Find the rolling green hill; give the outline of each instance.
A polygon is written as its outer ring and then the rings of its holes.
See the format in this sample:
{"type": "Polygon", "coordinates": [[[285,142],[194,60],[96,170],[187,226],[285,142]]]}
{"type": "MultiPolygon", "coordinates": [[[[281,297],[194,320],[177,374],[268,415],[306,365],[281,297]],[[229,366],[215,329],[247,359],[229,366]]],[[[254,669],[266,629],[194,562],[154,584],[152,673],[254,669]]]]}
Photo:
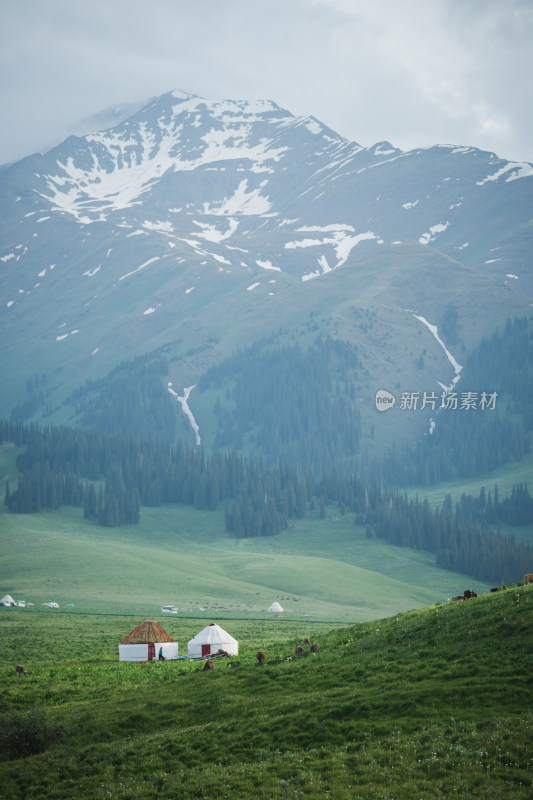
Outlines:
{"type": "MultiPolygon", "coordinates": [[[[240,641],[239,656],[215,662],[214,671],[204,672],[201,664],[185,661],[145,664],[118,663],[117,644],[139,619],[44,613],[37,610],[0,609],[1,726],[0,796],[5,800],[40,800],[164,798],[307,798],[428,800],[439,797],[529,800],[532,791],[531,712],[533,586],[516,587],[460,603],[443,604],[329,632],[318,623],[246,622],[224,624],[240,641]],[[294,648],[306,635],[318,642],[318,652],[296,656],[294,648]],[[258,664],[254,657],[258,647],[266,651],[266,664],[258,664]],[[12,667],[23,662],[28,674],[19,678],[12,667]]],[[[162,622],[184,651],[186,639],[203,623],[172,618],[162,622]]]]}
{"type": "MultiPolygon", "coordinates": [[[[331,507],[325,520],[320,518],[317,509],[302,520],[293,520],[287,530],[277,536],[237,539],[226,535],[223,510],[205,513],[182,505],[143,507],[140,525],[104,529],[84,519],[82,510],[65,507],[56,512],[33,514],[10,514],[2,503],[0,517],[3,559],[0,568],[0,589],[26,601],[72,603],[83,610],[153,612],[163,604],[174,603],[183,614],[216,612],[225,616],[268,616],[266,610],[275,598],[280,601],[288,618],[352,621],[368,620],[447,599],[468,587],[480,592],[489,588],[485,583],[436,567],[434,554],[395,546],[366,535],[365,528],[355,525],[353,514],[341,515],[331,507]]],[[[15,448],[0,449],[3,479],[0,483],[2,498],[6,479],[13,479],[15,448]]]]}
{"type": "Polygon", "coordinates": [[[0,580],[1,592],[34,602],[74,603],[77,610],[157,613],[161,605],[175,603],[184,615],[200,614],[245,617],[268,617],[267,610],[274,599],[280,601],[287,618],[350,621],[366,620],[444,600],[467,588],[485,592],[489,586],[471,578],[438,568],[432,554],[391,546],[377,539],[367,540],[364,529],[355,526],[352,517],[296,521],[288,531],[276,537],[237,539],[226,536],[221,512],[201,512],[181,507],[164,507],[157,509],[143,509],[142,523],[134,528],[102,529],[84,520],[79,510],[65,509],[57,513],[33,515],[1,515],[3,552],[0,580]]]}
{"type": "MultiPolygon", "coordinates": [[[[0,502],[0,534],[3,556],[0,566],[0,591],[28,601],[70,603],[79,611],[157,614],[162,604],[177,604],[181,616],[218,614],[223,617],[269,617],[267,610],[274,599],[280,601],[286,618],[355,622],[374,619],[436,602],[442,602],[468,588],[485,593],[491,586],[460,573],[438,568],[434,553],[394,545],[370,535],[366,527],[355,523],[353,514],[341,514],[337,505],[328,507],[323,520],[318,508],[309,511],[304,519],[292,519],[288,528],[277,536],[236,538],[226,534],[223,507],[216,511],[200,511],[184,505],[143,506],[139,525],[105,529],[83,518],[83,509],[64,506],[60,511],[35,514],[11,514],[0,502]]],[[[14,461],[18,448],[0,448],[0,496],[3,500],[7,479],[13,484],[16,474],[14,461]]],[[[490,480],[502,480],[501,498],[511,491],[511,471],[504,470],[490,480]]],[[[524,541],[531,541],[530,528],[522,526],[508,531],[522,533],[524,541]]],[[[524,564],[521,574],[531,571],[531,565],[524,564]]],[[[521,476],[526,465],[517,465],[521,476]]]]}

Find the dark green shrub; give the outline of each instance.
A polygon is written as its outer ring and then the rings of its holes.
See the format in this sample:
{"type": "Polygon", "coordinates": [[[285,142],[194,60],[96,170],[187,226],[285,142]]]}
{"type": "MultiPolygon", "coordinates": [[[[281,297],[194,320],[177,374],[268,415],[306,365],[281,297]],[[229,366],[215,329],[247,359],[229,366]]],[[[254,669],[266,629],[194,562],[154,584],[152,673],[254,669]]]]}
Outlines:
{"type": "Polygon", "coordinates": [[[8,760],[22,758],[44,752],[49,747],[58,739],[62,726],[58,723],[51,720],[46,710],[41,707],[35,707],[28,710],[11,710],[0,715],[0,760],[8,760]]]}

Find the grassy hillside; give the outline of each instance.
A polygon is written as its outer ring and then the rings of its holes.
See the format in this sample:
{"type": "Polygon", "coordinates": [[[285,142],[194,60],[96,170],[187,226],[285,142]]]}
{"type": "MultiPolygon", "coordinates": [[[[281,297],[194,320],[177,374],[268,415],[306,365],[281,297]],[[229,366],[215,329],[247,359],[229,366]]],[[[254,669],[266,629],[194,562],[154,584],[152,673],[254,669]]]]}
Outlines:
{"type": "MultiPolygon", "coordinates": [[[[190,662],[131,664],[117,662],[117,644],[138,620],[116,617],[54,616],[36,611],[0,610],[1,740],[0,796],[6,800],[80,798],[252,798],[366,798],[406,800],[445,797],[526,800],[532,793],[531,712],[533,586],[519,587],[460,603],[449,603],[327,633],[319,625],[280,622],[226,623],[226,629],[240,640],[239,657],[216,662],[214,671],[203,673],[201,664],[190,662]],[[308,634],[319,643],[318,653],[293,654],[308,634]],[[254,657],[259,646],[268,654],[266,663],[259,666],[254,657]],[[12,665],[23,662],[29,675],[17,678],[12,665]]],[[[202,623],[169,618],[164,627],[181,643],[202,623]]]]}
{"type": "Polygon", "coordinates": [[[157,614],[162,604],[172,603],[178,606],[182,615],[238,617],[268,617],[267,609],[274,600],[280,601],[289,619],[337,620],[351,622],[368,620],[444,600],[468,587],[482,593],[489,587],[468,577],[437,568],[433,554],[395,547],[375,538],[368,540],[362,527],[355,526],[352,515],[295,521],[288,530],[276,537],[234,539],[225,534],[223,512],[201,512],[181,506],[142,509],[141,525],[116,529],[101,528],[84,520],[80,509],[65,508],[59,512],[28,515],[0,513],[2,560],[0,566],[0,591],[37,604],[49,601],[75,604],[75,610],[157,614]]]}
{"type": "MultiPolygon", "coordinates": [[[[419,391],[438,389],[438,381],[448,383],[454,376],[450,364],[430,332],[413,317],[413,311],[440,325],[443,310],[450,301],[457,305],[459,341],[450,349],[460,362],[477,345],[481,337],[504,325],[506,318],[530,313],[527,297],[448,258],[418,244],[387,245],[359,254],[352,264],[305,283],[285,273],[276,273],[276,286],[265,284],[265,271],[225,274],[223,285],[216,281],[205,281],[190,296],[183,293],[198,281],[199,264],[189,255],[178,276],[162,269],[161,298],[165,299],[157,314],[144,315],[147,294],[154,293],[142,275],[137,283],[122,284],[120,326],[116,326],[116,300],[112,286],[118,277],[109,273],[107,290],[102,285],[98,305],[93,305],[93,294],[66,293],[60,308],[54,298],[21,317],[21,331],[11,324],[9,349],[4,355],[4,372],[11,377],[0,397],[1,414],[8,415],[18,403],[27,400],[26,383],[37,375],[46,374],[45,397],[30,414],[40,421],[45,406],[45,422],[75,424],[76,410],[67,398],[88,379],[102,379],[119,363],[149,353],[163,353],[171,365],[169,377],[177,391],[197,383],[209,367],[222,362],[241,348],[271,335],[304,344],[323,334],[345,339],[357,346],[362,365],[358,390],[365,445],[370,457],[382,455],[394,438],[406,442],[427,430],[429,422],[427,414],[403,414],[401,430],[390,415],[376,415],[374,399],[376,389],[419,391]],[[82,315],[85,337],[70,336],[59,343],[54,337],[67,318],[77,326],[82,315]],[[245,291],[256,279],[264,284],[260,293],[245,291]],[[417,365],[423,355],[424,371],[417,365]]],[[[199,425],[204,443],[209,447],[214,436],[213,399],[195,391],[189,403],[199,425]]]]}
{"type": "MultiPolygon", "coordinates": [[[[427,498],[432,507],[441,507],[446,495],[450,495],[454,506],[459,502],[463,494],[479,497],[480,491],[484,487],[486,491],[492,491],[497,484],[500,500],[511,496],[513,485],[526,483],[530,491],[533,485],[533,456],[529,455],[519,462],[505,466],[474,479],[443,482],[431,487],[412,487],[408,490],[408,494],[413,497],[417,496],[421,499],[427,498]]],[[[509,526],[503,525],[501,529],[502,533],[512,534],[517,542],[533,543],[533,525],[509,526]]]]}
{"type": "Polygon", "coordinates": [[[500,499],[510,496],[514,485],[520,483],[533,484],[533,456],[529,455],[519,462],[507,465],[491,472],[473,479],[464,479],[440,483],[430,487],[413,487],[409,488],[409,494],[413,496],[417,495],[421,498],[427,498],[432,506],[441,506],[447,494],[450,494],[454,504],[459,501],[463,493],[477,497],[483,486],[487,491],[493,489],[497,483],[500,499]]]}

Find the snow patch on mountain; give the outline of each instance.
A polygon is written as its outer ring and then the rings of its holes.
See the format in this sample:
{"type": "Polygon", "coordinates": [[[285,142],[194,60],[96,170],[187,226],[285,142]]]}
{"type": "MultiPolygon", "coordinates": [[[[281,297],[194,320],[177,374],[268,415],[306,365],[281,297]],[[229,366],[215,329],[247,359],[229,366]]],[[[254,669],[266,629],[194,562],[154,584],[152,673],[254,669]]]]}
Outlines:
{"type": "Polygon", "coordinates": [[[263,166],[263,162],[267,160],[279,161],[281,155],[287,151],[287,147],[269,149],[269,140],[265,138],[261,139],[259,143],[255,145],[247,144],[251,131],[250,125],[243,125],[231,129],[225,128],[221,130],[212,129],[206,134],[202,138],[206,145],[204,152],[199,159],[188,161],[178,161],[175,166],[180,169],[194,169],[201,165],[218,162],[226,160],[245,159],[252,161],[258,166],[263,166]]]}
{"type": "MultiPolygon", "coordinates": [[[[377,239],[376,235],[370,231],[365,233],[350,236],[346,234],[346,226],[328,226],[328,229],[333,229],[333,236],[314,239],[308,238],[286,242],[284,246],[287,249],[305,248],[323,245],[333,245],[336,254],[337,260],[335,268],[343,265],[349,257],[351,250],[361,242],[367,240],[377,239]]],[[[306,230],[313,230],[313,228],[306,228],[306,230]]],[[[317,273],[312,273],[313,278],[317,273]]]]}
{"type": "Polygon", "coordinates": [[[480,181],[476,181],[477,186],[481,186],[489,182],[496,181],[505,174],[510,173],[505,179],[507,183],[514,180],[533,176],[533,165],[526,162],[522,163],[510,162],[506,164],[494,174],[489,175],[480,181]]]}
{"type": "Polygon", "coordinates": [[[226,230],[220,230],[213,224],[192,220],[193,224],[200,228],[202,232],[196,232],[196,235],[208,241],[219,243],[231,237],[236,230],[239,224],[238,220],[229,218],[228,221],[228,226],[226,230]]]}
{"type": "Polygon", "coordinates": [[[215,260],[220,263],[226,264],[231,266],[231,261],[230,261],[224,257],[218,254],[217,254],[206,252],[206,254],[215,260]]]}
{"type": "Polygon", "coordinates": [[[310,121],[304,123],[306,128],[312,133],[315,134],[320,134],[323,130],[321,125],[315,120],[308,120],[310,121]]]}
{"type": "Polygon", "coordinates": [[[438,234],[443,232],[449,227],[449,222],[444,223],[439,223],[430,227],[429,232],[425,233],[420,236],[419,241],[422,244],[427,244],[430,242],[435,240],[438,234]]]}
{"type": "Polygon", "coordinates": [[[438,383],[445,392],[451,392],[456,384],[460,379],[460,374],[463,368],[463,366],[459,364],[447,348],[439,335],[437,326],[430,323],[422,316],[413,313],[413,316],[424,324],[430,331],[438,343],[442,348],[446,356],[454,369],[455,376],[450,385],[447,386],[440,382],[438,383]]]}
{"type": "Polygon", "coordinates": [[[172,382],[169,382],[167,387],[170,394],[171,394],[177,399],[181,406],[183,411],[187,416],[195,434],[196,445],[200,447],[201,439],[199,431],[199,427],[188,404],[188,400],[190,393],[195,387],[195,385],[184,389],[184,396],[179,396],[172,388],[172,382]]]}
{"type": "Polygon", "coordinates": [[[91,270],[88,270],[82,273],[83,276],[92,277],[101,269],[101,265],[100,265],[95,268],[91,270]]]}
{"type": "Polygon", "coordinates": [[[309,273],[307,273],[301,276],[301,281],[303,281],[304,282],[320,276],[321,273],[319,269],[309,273]]]}
{"type": "Polygon", "coordinates": [[[56,341],[61,341],[67,338],[72,335],[79,333],[79,329],[74,329],[68,333],[56,336],[56,341]]]}
{"type": "Polygon", "coordinates": [[[140,197],[174,164],[169,154],[175,143],[174,138],[167,136],[156,147],[154,134],[147,129],[147,123],[141,122],[138,127],[139,142],[131,135],[127,140],[114,133],[107,132],[86,137],[86,142],[95,146],[86,154],[88,159],[92,159],[92,164],[87,170],[75,165],[72,155],[64,162],[56,161],[60,174],[43,176],[50,194],[37,193],[52,204],[52,210],[62,211],[71,214],[80,222],[88,223],[105,219],[104,211],[125,209],[141,202],[140,197]],[[90,218],[86,213],[100,213],[99,219],[90,218]]]}
{"type": "Polygon", "coordinates": [[[256,259],[255,263],[260,267],[266,270],[272,270],[276,271],[281,272],[281,268],[279,267],[274,266],[270,260],[264,260],[266,261],[256,259]]]}
{"type": "Polygon", "coordinates": [[[153,221],[145,220],[143,223],[143,227],[150,231],[155,231],[169,234],[173,232],[173,228],[172,224],[168,221],[153,221]]]}
{"type": "Polygon", "coordinates": [[[302,226],[296,229],[296,232],[343,232],[341,231],[355,232],[355,228],[351,225],[347,224],[334,224],[336,223],[323,226],[302,226]]]}
{"type": "Polygon", "coordinates": [[[220,202],[211,204],[208,202],[204,202],[203,207],[204,214],[223,215],[260,215],[269,212],[272,206],[268,198],[261,195],[261,189],[267,184],[266,180],[261,183],[259,188],[248,191],[248,179],[243,179],[235,190],[232,196],[226,198],[220,202]]]}
{"type": "Polygon", "coordinates": [[[160,259],[159,255],[148,260],[135,269],[123,275],[119,278],[119,282],[142,270],[151,264],[160,259]]]}
{"type": "MultiPolygon", "coordinates": [[[[265,162],[277,162],[289,148],[285,146],[272,147],[272,139],[263,137],[254,143],[252,122],[263,119],[253,111],[263,114],[274,109],[273,104],[261,102],[257,104],[209,103],[211,126],[193,148],[188,141],[183,141],[185,119],[178,121],[181,114],[202,105],[201,98],[193,98],[174,106],[172,120],[160,118],[156,127],[149,127],[146,121],[139,121],[133,129],[129,126],[122,126],[113,130],[86,136],[78,154],[63,161],[56,159],[57,171],[43,176],[47,190],[37,193],[51,204],[52,209],[73,215],[81,223],[105,221],[108,211],[127,209],[142,202],[142,198],[165,173],[194,170],[200,167],[231,160],[247,160],[256,171],[265,169],[265,162]],[[222,128],[212,126],[213,118],[222,120],[222,128]],[[240,108],[242,122],[238,123],[235,110],[240,108]]],[[[263,198],[260,210],[251,210],[250,201],[259,195],[257,189],[245,198],[246,182],[242,182],[233,199],[246,208],[239,213],[262,213],[270,208],[270,204],[263,198]]],[[[210,213],[230,213],[228,205],[224,205],[210,213]]]]}
{"type": "Polygon", "coordinates": [[[320,245],[326,243],[333,243],[335,239],[301,239],[303,240],[290,241],[285,243],[285,249],[305,248],[320,245]]]}

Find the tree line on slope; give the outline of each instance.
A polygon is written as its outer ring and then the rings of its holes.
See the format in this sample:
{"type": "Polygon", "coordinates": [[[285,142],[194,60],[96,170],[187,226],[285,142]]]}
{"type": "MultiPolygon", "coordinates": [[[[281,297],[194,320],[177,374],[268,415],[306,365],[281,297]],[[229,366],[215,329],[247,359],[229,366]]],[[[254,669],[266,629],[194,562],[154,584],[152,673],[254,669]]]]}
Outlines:
{"type": "MultiPolygon", "coordinates": [[[[138,523],[141,505],[182,503],[203,510],[213,510],[224,502],[226,529],[237,537],[266,536],[276,535],[286,528],[290,518],[304,518],[317,501],[323,510],[326,504],[337,504],[341,514],[354,512],[356,523],[367,525],[367,530],[395,545],[425,549],[435,553],[441,566],[470,574],[482,580],[512,582],[529,570],[533,557],[532,549],[483,526],[445,504],[442,509],[432,510],[427,501],[411,500],[381,482],[363,480],[354,475],[332,471],[317,480],[310,469],[305,475],[288,463],[270,467],[258,459],[245,460],[235,452],[217,453],[207,457],[202,450],[183,443],[172,446],[160,442],[140,441],[124,434],[105,435],[100,432],[81,429],[27,426],[0,419],[0,441],[25,445],[25,451],[17,456],[17,468],[21,473],[16,490],[6,486],[5,502],[11,512],[26,513],[57,509],[62,504],[83,505],[85,517],[107,527],[138,523]]],[[[524,491],[518,489],[506,501],[506,514],[522,514],[524,491]]]]}
{"type": "MultiPolygon", "coordinates": [[[[13,490],[7,483],[5,498],[6,506],[15,513],[33,513],[43,510],[57,510],[62,504],[83,505],[86,518],[93,519],[101,525],[112,527],[139,522],[139,505],[156,506],[166,503],[182,503],[203,510],[215,510],[220,503],[237,497],[246,490],[246,468],[244,458],[235,452],[217,452],[206,458],[203,450],[179,441],[175,445],[149,440],[139,440],[126,434],[105,434],[97,430],[48,426],[41,431],[35,423],[28,426],[0,419],[0,441],[26,446],[24,452],[17,456],[18,486],[13,490]]],[[[256,513],[272,520],[275,509],[277,514],[274,521],[260,525],[263,534],[278,533],[287,524],[281,513],[281,499],[274,509],[271,499],[258,508],[256,513]]],[[[265,486],[270,484],[269,471],[261,466],[257,468],[264,477],[265,486]]],[[[284,472],[284,479],[289,482],[297,480],[295,470],[284,472]]]]}
{"type": "Polygon", "coordinates": [[[469,355],[461,375],[461,382],[455,387],[459,395],[459,386],[463,385],[467,391],[494,393],[498,394],[494,410],[462,409],[442,411],[435,416],[436,424],[433,434],[422,437],[413,445],[393,446],[385,457],[371,466],[370,472],[381,476],[387,483],[399,486],[419,485],[428,486],[444,481],[475,478],[514,461],[518,461],[531,452],[533,444],[533,328],[531,320],[525,317],[508,320],[502,332],[496,332],[481,341],[478,347],[469,355]]]}
{"type": "Polygon", "coordinates": [[[174,441],[178,431],[178,416],[175,409],[176,404],[171,397],[165,384],[165,380],[168,376],[168,364],[164,356],[156,354],[137,357],[131,361],[119,364],[105,378],[98,380],[88,380],[78,389],[70,395],[66,402],[72,404],[76,415],[82,427],[95,428],[109,434],[119,432],[164,441],[174,441]]]}
{"type": "Polygon", "coordinates": [[[356,396],[356,386],[360,364],[354,344],[327,336],[317,338],[305,348],[299,342],[283,346],[276,335],[239,350],[219,365],[210,368],[197,383],[199,391],[213,390],[218,392],[213,412],[217,419],[217,431],[214,443],[215,449],[226,447],[237,449],[251,447],[272,465],[282,459],[301,469],[311,469],[316,476],[340,464],[353,470],[360,447],[361,425],[356,396]]]}
{"type": "Polygon", "coordinates": [[[413,547],[435,553],[438,565],[446,569],[465,573],[483,581],[509,583],[519,580],[533,563],[533,548],[527,543],[516,543],[513,535],[504,535],[499,531],[480,526],[469,517],[465,519],[461,514],[453,512],[447,499],[440,508],[432,510],[427,500],[409,499],[406,495],[392,494],[389,501],[370,510],[366,521],[373,523],[377,536],[395,545],[413,547]]]}

